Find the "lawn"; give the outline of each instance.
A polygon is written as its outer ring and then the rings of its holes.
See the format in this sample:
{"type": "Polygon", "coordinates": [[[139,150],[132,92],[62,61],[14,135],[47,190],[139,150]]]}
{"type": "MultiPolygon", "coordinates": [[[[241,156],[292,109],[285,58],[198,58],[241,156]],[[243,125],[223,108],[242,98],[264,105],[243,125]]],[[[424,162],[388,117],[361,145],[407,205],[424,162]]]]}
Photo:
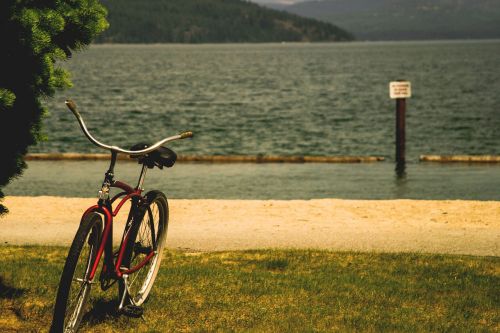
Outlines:
{"type": "MultiPolygon", "coordinates": [[[[500,258],[419,254],[388,254],[320,251],[314,250],[257,250],[249,251],[201,253],[166,251],[159,275],[145,308],[144,320],[116,315],[116,287],[103,294],[95,284],[81,332],[161,332],[240,331],[276,332],[377,331],[455,331],[459,332],[470,331],[499,332],[500,326],[500,258]]],[[[24,247],[0,246],[0,331],[46,331],[50,324],[55,294],[67,249],[58,247],[24,247]]]]}

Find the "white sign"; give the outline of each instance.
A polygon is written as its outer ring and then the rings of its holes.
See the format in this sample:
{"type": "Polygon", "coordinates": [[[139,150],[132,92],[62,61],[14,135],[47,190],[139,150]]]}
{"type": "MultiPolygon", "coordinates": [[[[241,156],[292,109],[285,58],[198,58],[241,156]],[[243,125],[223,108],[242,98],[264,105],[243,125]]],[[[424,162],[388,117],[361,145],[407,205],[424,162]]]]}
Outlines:
{"type": "Polygon", "coordinates": [[[395,99],[410,98],[411,96],[411,83],[408,81],[392,81],[394,82],[390,82],[390,97],[391,99],[395,99]]]}

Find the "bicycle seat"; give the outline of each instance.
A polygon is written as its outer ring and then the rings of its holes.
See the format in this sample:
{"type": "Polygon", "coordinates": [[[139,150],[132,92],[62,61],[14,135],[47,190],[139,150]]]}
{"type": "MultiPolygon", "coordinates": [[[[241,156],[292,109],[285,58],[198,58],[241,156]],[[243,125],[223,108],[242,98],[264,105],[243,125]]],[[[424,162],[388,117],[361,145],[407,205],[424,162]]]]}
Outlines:
{"type": "MultiPolygon", "coordinates": [[[[141,164],[145,164],[149,168],[157,167],[161,169],[165,166],[166,167],[171,167],[175,164],[177,157],[176,153],[170,149],[166,147],[161,146],[153,151],[147,154],[139,156],[129,156],[132,158],[137,158],[140,165],[141,164]]],[[[131,147],[130,150],[135,151],[144,149],[148,148],[151,144],[143,143],[138,143],[131,147]]]]}

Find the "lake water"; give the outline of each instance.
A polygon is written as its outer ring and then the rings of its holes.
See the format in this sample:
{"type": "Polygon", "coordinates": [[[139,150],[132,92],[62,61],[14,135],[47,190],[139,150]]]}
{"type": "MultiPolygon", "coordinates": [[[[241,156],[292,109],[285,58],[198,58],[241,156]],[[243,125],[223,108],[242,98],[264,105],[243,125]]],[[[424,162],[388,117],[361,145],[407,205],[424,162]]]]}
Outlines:
{"type": "MultiPolygon", "coordinates": [[[[64,106],[64,98],[71,97],[76,101],[91,131],[103,142],[128,147],[140,141],[152,141],[188,129],[195,131],[195,139],[175,142],[171,147],[179,153],[203,155],[229,154],[250,155],[373,155],[386,157],[386,162],[366,165],[305,165],[277,164],[245,165],[178,164],[171,172],[152,171],[149,187],[157,187],[178,198],[306,199],[328,197],[374,199],[407,198],[500,200],[500,165],[442,165],[417,163],[420,154],[500,154],[500,40],[488,41],[401,42],[314,44],[157,45],[99,45],[77,54],[64,65],[73,73],[74,88],[46,101],[51,115],[44,121],[49,140],[31,148],[30,152],[99,152],[82,134],[73,116],[64,106]],[[413,97],[407,102],[407,176],[399,179],[394,174],[394,101],[389,99],[388,83],[399,78],[412,81],[413,97]]],[[[106,166],[104,162],[30,162],[25,176],[9,185],[5,191],[7,195],[43,195],[94,196],[106,166]]],[[[133,179],[137,165],[125,163],[121,168],[126,179],[133,179]]]]}
{"type": "MultiPolygon", "coordinates": [[[[406,177],[396,177],[392,163],[339,164],[234,164],[177,163],[172,169],[156,169],[148,171],[145,186],[146,190],[157,189],[164,191],[171,198],[255,199],[303,199],[326,198],[362,199],[449,199],[500,200],[500,165],[447,165],[428,163],[413,163],[408,165],[406,177]]],[[[4,188],[7,195],[41,195],[91,197],[96,196],[108,164],[102,161],[71,162],[31,161],[25,175],[4,188]]],[[[135,186],[140,168],[136,163],[119,163],[115,169],[116,178],[135,186]]]]}
{"type": "Polygon", "coordinates": [[[81,113],[91,129],[101,141],[128,147],[144,139],[153,141],[189,128],[195,132],[195,139],[172,144],[179,153],[211,155],[217,154],[340,155],[376,155],[392,158],[394,154],[394,101],[389,99],[388,83],[403,78],[412,82],[414,96],[408,101],[407,138],[407,160],[414,161],[422,154],[500,154],[500,41],[448,42],[404,42],[382,43],[192,45],[99,45],[77,54],[65,65],[73,74],[74,88],[46,101],[51,113],[44,123],[49,140],[32,148],[31,152],[84,152],[97,151],[82,134],[73,116],[64,106],[65,97],[72,97],[81,108],[81,113]]]}

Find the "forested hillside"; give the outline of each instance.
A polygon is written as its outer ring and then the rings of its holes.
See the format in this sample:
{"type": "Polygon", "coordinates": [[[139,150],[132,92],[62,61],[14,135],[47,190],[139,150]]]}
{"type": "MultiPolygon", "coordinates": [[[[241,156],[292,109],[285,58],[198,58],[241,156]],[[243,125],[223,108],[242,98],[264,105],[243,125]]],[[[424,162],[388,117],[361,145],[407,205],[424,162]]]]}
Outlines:
{"type": "Polygon", "coordinates": [[[269,6],[299,15],[318,19],[327,22],[334,22],[339,26],[352,32],[357,39],[378,40],[425,39],[439,39],[500,38],[500,0],[323,0],[302,2],[291,5],[269,5],[269,6]]]}
{"type": "Polygon", "coordinates": [[[343,41],[353,39],[349,33],[331,24],[265,8],[246,1],[236,0],[150,0],[146,1],[128,0],[101,0],[109,11],[108,18],[111,27],[98,38],[96,42],[117,43],[204,43],[227,42],[271,42],[294,41],[343,41]]]}

